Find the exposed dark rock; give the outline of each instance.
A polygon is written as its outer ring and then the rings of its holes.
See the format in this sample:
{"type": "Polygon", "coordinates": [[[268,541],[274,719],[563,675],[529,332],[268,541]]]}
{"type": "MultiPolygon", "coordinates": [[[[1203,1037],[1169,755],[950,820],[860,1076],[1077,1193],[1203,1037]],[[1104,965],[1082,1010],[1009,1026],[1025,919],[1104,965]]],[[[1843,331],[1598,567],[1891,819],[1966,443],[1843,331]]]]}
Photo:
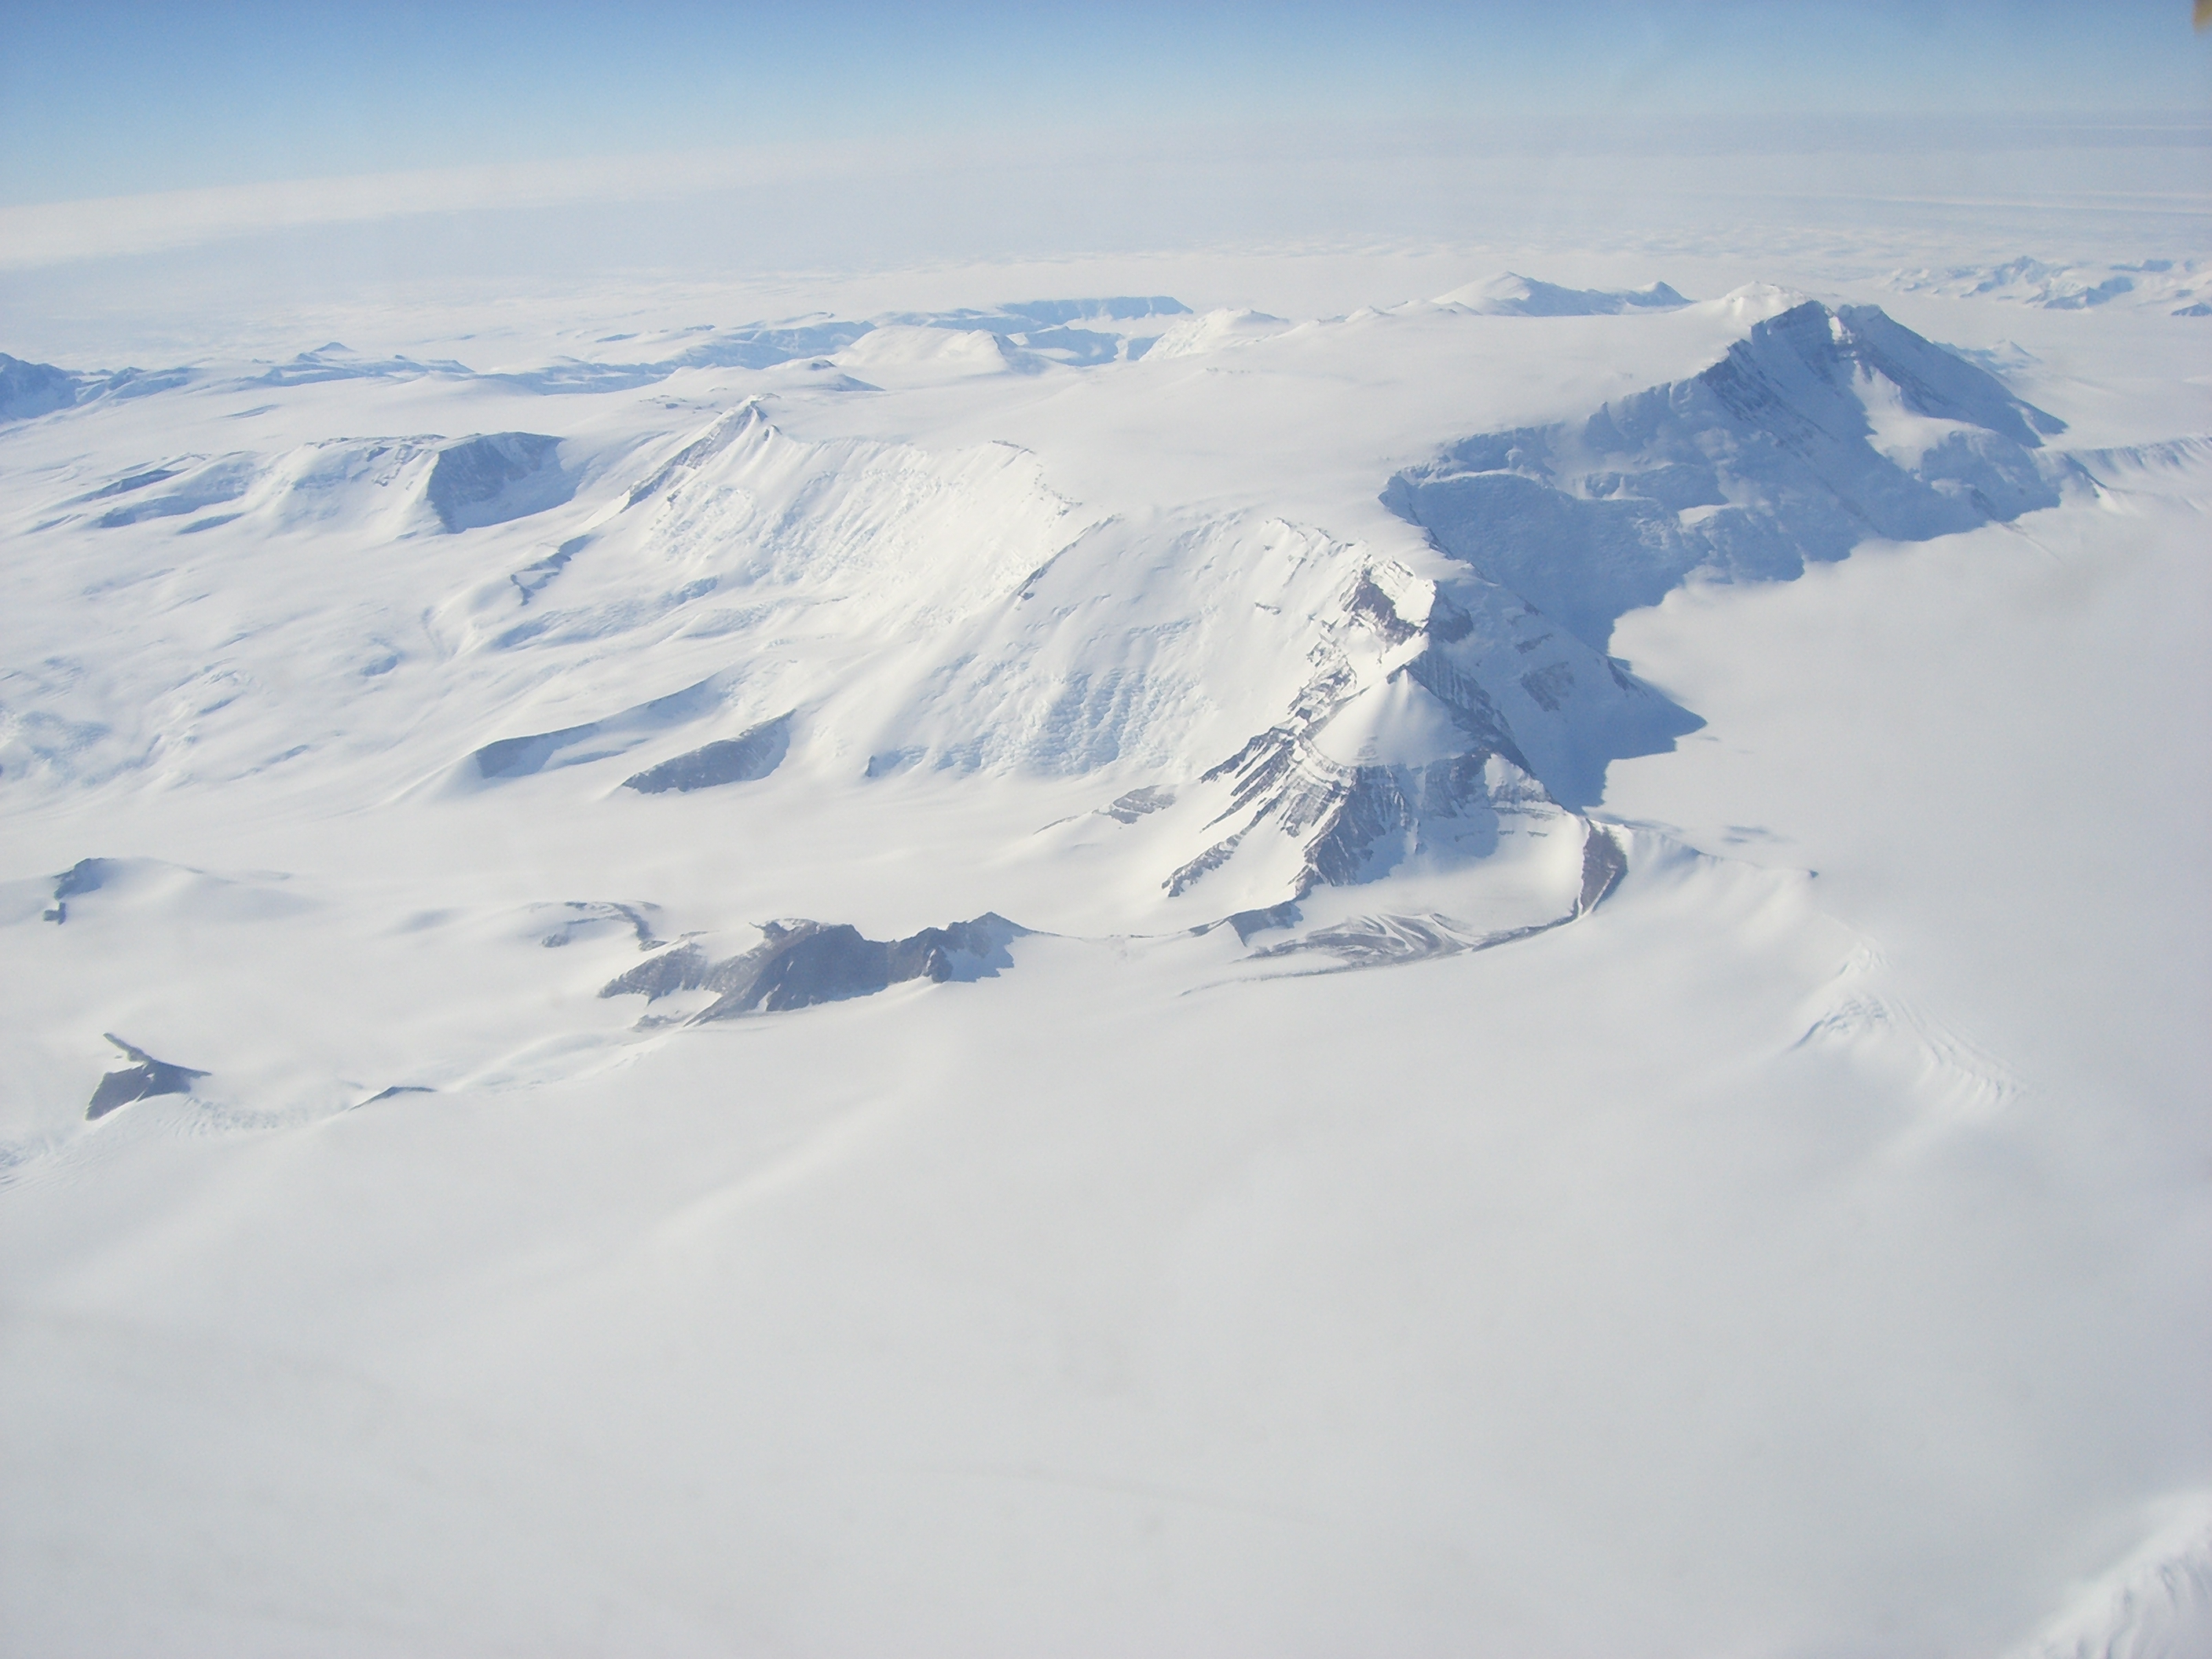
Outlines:
{"type": "Polygon", "coordinates": [[[1538,644],[1551,635],[1531,610],[1493,583],[1462,581],[1462,596],[1481,606],[1480,617],[1443,586],[1387,562],[1364,571],[1344,595],[1345,618],[1316,656],[1316,671],[1282,720],[1202,775],[1201,783],[1230,783],[1229,802],[1213,820],[1224,837],[1170,875],[1164,886],[1178,896],[1233,857],[1244,837],[1266,823],[1303,845],[1305,867],[1291,879],[1289,897],[1301,897],[1318,884],[1343,885],[1374,880],[1414,856],[1480,857],[1494,848],[1499,817],[1595,799],[1607,758],[1659,751],[1698,721],[1578,642],[1562,638],[1559,647],[1584,666],[1582,676],[1563,659],[1522,670],[1524,635],[1533,630],[1538,644]],[[1458,752],[1400,762],[1326,752],[1328,726],[1360,695],[1387,695],[1407,681],[1427,696],[1459,735],[1458,752]],[[1528,697],[1524,710],[1549,765],[1540,770],[1479,676],[1509,665],[1505,683],[1528,697]],[[1379,684],[1362,688],[1351,652],[1371,660],[1377,645],[1397,663],[1379,684]],[[1577,696],[1581,700],[1566,730],[1540,724],[1577,696]]]}
{"type": "Polygon", "coordinates": [[[1615,836],[1603,826],[1589,824],[1583,846],[1582,881],[1575,913],[1577,916],[1589,912],[1612,891],[1626,871],[1626,854],[1615,836]]]}
{"type": "MultiPolygon", "coordinates": [[[[1589,824],[1583,846],[1582,880],[1575,907],[1568,914],[1541,922],[1478,935],[1449,917],[1436,915],[1417,917],[1387,915],[1360,917],[1255,951],[1254,957],[1273,957],[1314,953],[1332,957],[1342,968],[1382,966],[1493,948],[1547,933],[1587,915],[1611,892],[1626,870],[1626,855],[1618,839],[1604,826],[1589,824]]],[[[1244,940],[1265,926],[1295,926],[1297,907],[1285,905],[1229,918],[1244,940]],[[1246,928],[1245,917],[1273,918],[1288,910],[1288,917],[1246,928]]]]}
{"type": "Polygon", "coordinates": [[[1252,951],[1254,958],[1273,958],[1312,954],[1333,957],[1335,967],[1314,970],[1324,972],[1392,965],[1492,949],[1548,933],[1577,919],[1580,909],[1545,921],[1486,933],[1476,933],[1454,919],[1434,914],[1424,916],[1384,915],[1358,917],[1289,941],[1252,951]]]}
{"type": "Polygon", "coordinates": [[[1371,572],[1361,574],[1346,602],[1346,609],[1350,615],[1365,621],[1387,642],[1395,647],[1420,633],[1423,624],[1401,617],[1394,600],[1377,586],[1371,572]]]}
{"type": "Polygon", "coordinates": [[[765,941],[744,957],[720,997],[699,1018],[712,1020],[758,1009],[773,1012],[872,994],[897,981],[915,976],[922,965],[916,960],[902,963],[909,971],[896,973],[892,957],[904,942],[869,941],[849,924],[827,925],[802,921],[789,924],[770,923],[765,941]]]}
{"type": "Polygon", "coordinates": [[[1125,824],[1133,823],[1139,817],[1172,805],[1176,799],[1175,790],[1166,786],[1149,786],[1127,792],[1103,810],[1107,815],[1125,824]]]}
{"type": "Polygon", "coordinates": [[[66,922],[68,898],[99,890],[124,867],[116,860],[88,857],[57,878],[52,907],[42,913],[44,920],[58,924],[66,922]]]}
{"type": "Polygon", "coordinates": [[[1240,830],[1215,844],[1174,872],[1164,884],[1170,896],[1179,896],[1205,876],[1227,862],[1240,844],[1243,832],[1240,830]]]}
{"type": "Polygon", "coordinates": [[[756,427],[765,427],[768,423],[757,402],[750,400],[717,417],[706,430],[647,478],[633,485],[624,496],[625,511],[696,470],[756,427]]]}
{"type": "Polygon", "coordinates": [[[691,791],[738,782],[758,781],[772,774],[787,752],[793,714],[787,713],[732,738],[711,743],[645,769],[625,780],[623,787],[645,793],[691,791]]]}
{"type": "Polygon", "coordinates": [[[1328,954],[1346,968],[1391,965],[1480,949],[1485,941],[1469,939],[1441,916],[1415,917],[1387,915],[1355,918],[1327,928],[1317,929],[1301,939],[1255,951],[1254,956],[1270,958],[1307,953],[1328,954]]]}
{"type": "Polygon", "coordinates": [[[560,574],[574,556],[595,538],[589,533],[572,538],[563,543],[551,554],[511,574],[510,580],[519,590],[522,604],[527,605],[538,592],[560,574]]]}
{"type": "Polygon", "coordinates": [[[658,938],[644,910],[658,907],[609,902],[569,901],[563,907],[572,914],[554,930],[540,939],[544,946],[558,949],[569,944],[574,929],[611,921],[622,921],[632,929],[640,950],[656,950],[665,942],[658,938]]]}
{"type": "Polygon", "coordinates": [[[1028,931],[994,915],[989,915],[891,941],[868,940],[852,926],[796,920],[768,923],[762,944],[740,956],[714,963],[696,945],[684,945],[618,976],[601,989],[601,996],[641,994],[650,1000],[680,991],[706,988],[720,994],[691,1023],[697,1024],[754,1012],[777,1012],[870,994],[913,979],[972,981],[1013,965],[1006,946],[1028,931]]]}
{"type": "Polygon", "coordinates": [[[552,732],[499,740],[484,745],[471,754],[479,775],[487,781],[528,775],[538,772],[556,752],[598,735],[601,727],[595,722],[552,732]]]}
{"type": "Polygon", "coordinates": [[[1555,662],[1519,676],[1519,683],[1533,701],[1548,712],[1557,712],[1566,692],[1571,690],[1574,681],[1571,665],[1564,662],[1555,662]]]}
{"type": "Polygon", "coordinates": [[[1235,929],[1240,943],[1248,943],[1255,933],[1293,927],[1302,920],[1302,913],[1296,902],[1285,902],[1271,907],[1237,912],[1226,918],[1227,924],[1235,929]]]}
{"type": "Polygon", "coordinates": [[[194,1080],[210,1073],[160,1060],[111,1033],[105,1033],[106,1039],[136,1064],[106,1074],[96,1088],[87,1108],[87,1120],[97,1120],[121,1106],[143,1098],[169,1094],[189,1093],[194,1080]]]}
{"type": "Polygon", "coordinates": [[[601,988],[601,998],[635,994],[645,995],[650,1002],[667,994],[706,987],[717,965],[698,945],[687,943],[626,971],[601,988]]]}
{"type": "Polygon", "coordinates": [[[434,1089],[426,1085],[392,1085],[359,1103],[354,1109],[374,1104],[406,1094],[435,1092],[434,1089]]]}
{"type": "MultiPolygon", "coordinates": [[[[1291,898],[1302,897],[1316,884],[1346,885],[1377,878],[1406,858],[1450,846],[1477,857],[1495,847],[1497,811],[1522,804],[1516,799],[1495,799],[1486,769],[1492,756],[1501,756],[1525,772],[1521,757],[1480,690],[1438,659],[1426,678],[1406,669],[1448,704],[1457,724],[1470,729],[1468,752],[1420,764],[1344,765],[1328,758],[1295,726],[1273,727],[1205,775],[1202,781],[1234,780],[1229,816],[1251,811],[1241,829],[1175,872],[1164,884],[1171,896],[1179,895],[1231,856],[1243,836],[1267,819],[1306,846],[1305,868],[1294,883],[1291,898]]],[[[1540,787],[1531,779],[1522,786],[1531,804],[1548,801],[1540,787]]]]}

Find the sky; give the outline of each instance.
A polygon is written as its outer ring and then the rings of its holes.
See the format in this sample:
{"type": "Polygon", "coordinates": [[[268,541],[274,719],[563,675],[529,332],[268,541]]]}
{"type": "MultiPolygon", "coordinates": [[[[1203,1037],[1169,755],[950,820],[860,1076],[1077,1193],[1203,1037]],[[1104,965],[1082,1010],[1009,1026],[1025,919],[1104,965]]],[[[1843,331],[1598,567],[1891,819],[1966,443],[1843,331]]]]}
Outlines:
{"type": "Polygon", "coordinates": [[[928,141],[1013,145],[1078,132],[1102,142],[1191,128],[1324,129],[1344,123],[1515,124],[1563,138],[1582,125],[1686,116],[2212,115],[2212,37],[2191,29],[2189,0],[1611,0],[1546,5],[1371,0],[1362,5],[978,4],[951,7],[829,0],[798,4],[268,4],[26,3],[0,0],[0,206],[439,169],[529,166],[642,155],[928,141]]]}

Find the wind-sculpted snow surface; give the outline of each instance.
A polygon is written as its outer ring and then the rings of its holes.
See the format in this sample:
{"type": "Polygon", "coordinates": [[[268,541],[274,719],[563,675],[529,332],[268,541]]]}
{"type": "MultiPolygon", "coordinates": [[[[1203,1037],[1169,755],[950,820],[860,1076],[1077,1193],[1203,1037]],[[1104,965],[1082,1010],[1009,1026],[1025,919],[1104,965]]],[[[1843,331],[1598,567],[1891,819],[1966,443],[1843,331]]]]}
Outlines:
{"type": "Polygon", "coordinates": [[[2130,355],[2202,332],[2130,299],[2024,311],[1997,292],[1906,301],[1975,348],[1939,349],[1874,310],[1759,285],[1700,303],[1607,263],[1460,288],[1464,265],[1361,256],[1340,315],[1297,309],[1312,266],[1090,260],[1082,276],[995,276],[963,307],[942,270],[837,310],[703,325],[698,292],[628,294],[402,338],[389,309],[151,375],[0,363],[0,1006],[12,1021],[1,1084],[0,1648],[32,1653],[560,1650],[600,1631],[641,1651],[897,1654],[921,1631],[963,1653],[2081,1654],[2193,1641],[2206,1552],[2170,1496],[2203,1491],[2201,1300],[2206,783],[2193,695],[2212,599],[2200,546],[2212,471],[2200,390],[2130,355]],[[1124,297],[980,302],[1058,284],[1124,297]]]}
{"type": "Polygon", "coordinates": [[[1431,532],[1443,549],[1522,595],[1591,647],[1602,650],[1620,615],[1658,600],[1693,571],[1725,580],[1791,580],[1811,561],[1835,561],[1867,537],[1923,541],[2057,504],[2066,463],[2045,464],[2035,453],[2063,423],[2015,398],[1995,378],[1900,326],[1875,308],[1806,303],[1765,322],[1700,376],[1610,403],[1585,422],[1486,434],[1449,447],[1437,461],[1397,474],[1383,496],[1391,509],[1431,532]]]}
{"type": "Polygon", "coordinates": [[[468,760],[476,777],[489,781],[532,775],[551,767],[578,765],[619,755],[653,732],[696,720],[711,713],[722,701],[721,688],[710,679],[598,720],[551,732],[496,740],[473,751],[468,760]]]}

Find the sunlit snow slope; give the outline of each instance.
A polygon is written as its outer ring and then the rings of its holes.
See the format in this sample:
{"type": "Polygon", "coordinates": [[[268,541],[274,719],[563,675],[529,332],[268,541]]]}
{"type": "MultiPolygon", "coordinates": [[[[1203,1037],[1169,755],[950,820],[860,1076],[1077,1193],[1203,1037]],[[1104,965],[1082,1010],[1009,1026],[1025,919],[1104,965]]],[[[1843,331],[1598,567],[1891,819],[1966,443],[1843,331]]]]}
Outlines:
{"type": "Polygon", "coordinates": [[[2014,1018],[2085,917],[2125,941],[2205,908],[2202,527],[2212,451],[2190,432],[2069,428],[2069,379],[1940,346],[1873,306],[1752,289],[1716,301],[1509,277],[1322,321],[1122,296],[612,336],[558,360],[486,368],[328,343],[276,364],[211,359],[154,373],[0,362],[0,924],[12,1051],[0,1084],[7,1443],[0,1637],[21,1652],[2183,1652],[2205,1620],[2203,1501],[2201,1197],[2203,944],[2179,936],[2155,965],[2107,951],[2075,1005],[2144,1007],[2132,1072],[2014,1018]],[[1856,681],[1758,747],[1751,709],[1818,655],[1773,647],[1814,592],[1856,681]],[[2122,587],[2116,617],[2021,655],[2023,560],[2122,587]],[[2092,788],[2095,809],[1976,817],[2019,733],[2052,793],[2092,788]],[[1884,613],[1935,561],[1966,561],[1936,647],[1884,613]],[[1979,921],[1945,905],[2004,836],[2034,877],[1979,921]],[[1833,792],[1753,805],[1788,754],[1826,764],[1833,792]],[[2175,687],[2156,719],[2130,713],[2144,680],[2175,687]],[[2147,668],[2100,679],[2129,637],[2147,668]]]}

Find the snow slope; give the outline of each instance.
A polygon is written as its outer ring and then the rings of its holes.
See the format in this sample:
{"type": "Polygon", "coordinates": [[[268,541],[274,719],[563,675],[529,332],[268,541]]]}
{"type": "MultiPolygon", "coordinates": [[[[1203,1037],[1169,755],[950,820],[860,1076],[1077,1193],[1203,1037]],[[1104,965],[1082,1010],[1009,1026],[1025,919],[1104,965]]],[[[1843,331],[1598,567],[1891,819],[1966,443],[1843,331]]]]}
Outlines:
{"type": "MultiPolygon", "coordinates": [[[[1522,279],[1307,319],[1146,295],[610,331],[599,353],[488,367],[329,344],[271,364],[216,355],[151,377],[0,363],[0,807],[10,826],[0,908],[13,1063],[0,1081],[5,1645],[28,1652],[754,1651],[1969,1653],[2181,1640],[2203,1555],[2158,1505],[2212,1482],[2203,1427],[2203,1084],[2205,721],[2203,422],[2112,443],[2102,386],[2041,371],[2034,395],[1849,295],[1577,289],[1522,279]]],[[[2052,313],[2084,358],[2120,353],[2089,309],[2052,313]]]]}

